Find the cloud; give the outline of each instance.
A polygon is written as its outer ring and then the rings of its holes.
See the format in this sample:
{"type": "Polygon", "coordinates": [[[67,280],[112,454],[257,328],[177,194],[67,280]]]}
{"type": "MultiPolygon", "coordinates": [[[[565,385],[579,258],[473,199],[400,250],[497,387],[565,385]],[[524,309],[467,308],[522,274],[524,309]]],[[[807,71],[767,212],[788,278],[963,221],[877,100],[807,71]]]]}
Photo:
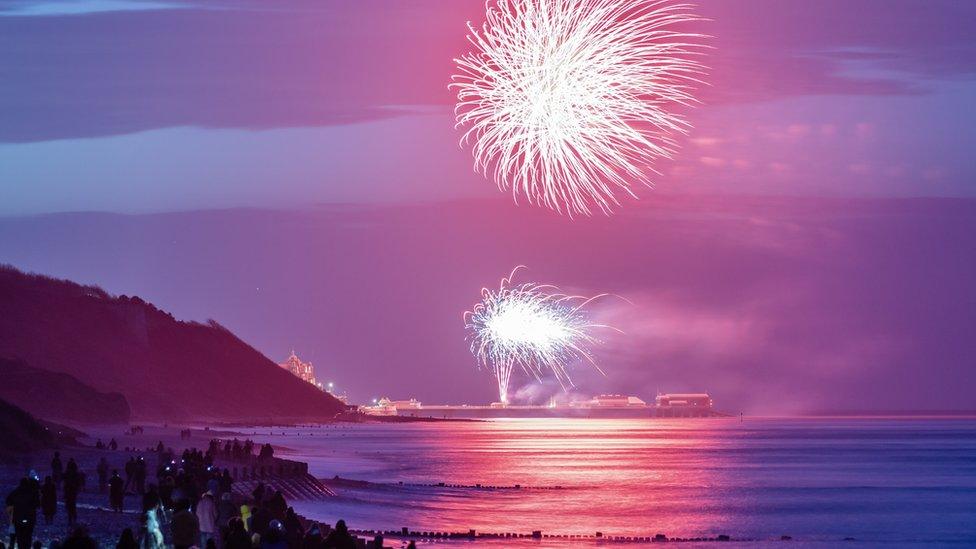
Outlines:
{"type": "MultiPolygon", "coordinates": [[[[378,379],[389,390],[426,401],[489,402],[497,396],[493,380],[471,358],[459,314],[477,298],[477,292],[520,263],[528,264],[532,278],[586,294],[610,291],[633,302],[605,299],[592,312],[625,332],[621,337],[606,332],[596,357],[607,376],[582,366],[573,371],[581,395],[625,392],[650,399],[656,391],[709,390],[722,410],[773,413],[833,409],[971,408],[976,350],[970,331],[976,320],[976,258],[969,250],[976,225],[976,200],[836,199],[658,195],[611,219],[597,218],[568,223],[545,212],[517,208],[504,199],[408,206],[333,207],[290,211],[235,210],[138,216],[66,215],[0,219],[0,260],[22,268],[102,285],[111,292],[141,295],[182,318],[216,318],[273,358],[295,347],[356,398],[376,397],[378,379]]],[[[527,393],[544,401],[552,386],[527,393]]]]}
{"type": "Polygon", "coordinates": [[[699,158],[699,162],[703,165],[709,167],[717,168],[724,167],[727,163],[724,159],[713,157],[703,156],[699,158]]]}
{"type": "MultiPolygon", "coordinates": [[[[0,13],[43,17],[0,17],[0,36],[22,47],[0,49],[0,68],[4,73],[4,101],[0,103],[0,141],[19,142],[122,134],[175,126],[258,129],[334,125],[398,116],[388,105],[450,105],[454,98],[446,86],[454,69],[452,58],[467,49],[465,21],[479,22],[484,16],[484,3],[429,0],[270,4],[250,1],[199,0],[192,2],[96,0],[89,2],[21,2],[0,13]]],[[[971,33],[975,9],[959,2],[895,3],[879,0],[858,3],[757,0],[744,9],[716,0],[702,4],[701,13],[712,20],[704,30],[715,36],[707,59],[710,85],[700,91],[706,108],[730,104],[774,102],[785,98],[832,95],[851,96],[915,96],[931,92],[930,79],[972,78],[976,48],[971,33]],[[909,23],[917,32],[900,32],[909,23]]]]}
{"type": "Polygon", "coordinates": [[[0,8],[0,17],[6,16],[11,17],[66,16],[126,11],[144,11],[168,9],[175,9],[186,7],[186,4],[171,2],[165,2],[146,0],[89,0],[51,1],[15,0],[10,4],[0,8]]]}
{"type": "Polygon", "coordinates": [[[723,144],[724,140],[717,137],[709,137],[701,136],[699,137],[693,137],[689,139],[689,142],[700,147],[712,147],[723,144]]]}
{"type": "Polygon", "coordinates": [[[976,71],[976,44],[970,30],[976,22],[976,6],[945,0],[926,2],[891,2],[876,0],[853,4],[839,0],[816,2],[787,2],[772,0],[757,0],[744,7],[721,1],[703,3],[701,10],[712,22],[715,49],[707,61],[712,68],[711,86],[703,91],[709,104],[767,101],[789,97],[823,95],[913,96],[931,92],[930,79],[971,78],[976,71]],[[910,25],[914,32],[903,32],[910,25]]]}
{"type": "Polygon", "coordinates": [[[288,3],[275,9],[258,9],[257,5],[198,1],[188,8],[151,11],[133,9],[147,4],[124,4],[132,10],[91,12],[87,17],[67,16],[0,18],[0,36],[23,47],[0,49],[0,68],[4,73],[4,101],[0,102],[0,141],[21,142],[124,134],[159,128],[182,127],[261,129],[340,125],[395,117],[404,113],[394,105],[449,106],[451,95],[446,86],[453,66],[450,52],[464,48],[464,22],[483,8],[472,3],[464,6],[422,0],[408,5],[368,0],[354,3],[323,3],[316,9],[300,9],[288,3]]]}

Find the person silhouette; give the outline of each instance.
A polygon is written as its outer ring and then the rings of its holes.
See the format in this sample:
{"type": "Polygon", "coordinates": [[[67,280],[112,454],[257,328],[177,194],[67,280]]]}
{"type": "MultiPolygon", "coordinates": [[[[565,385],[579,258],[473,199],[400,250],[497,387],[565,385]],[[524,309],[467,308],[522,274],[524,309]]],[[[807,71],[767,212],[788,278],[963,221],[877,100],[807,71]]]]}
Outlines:
{"type": "Polygon", "coordinates": [[[124,528],[116,545],[116,549],[138,549],[138,544],[135,538],[135,536],[131,528],[124,528]]]}
{"type": "Polygon", "coordinates": [[[107,486],[109,469],[109,465],[105,457],[102,455],[96,467],[99,485],[99,492],[103,494],[107,486]]]}
{"type": "Polygon", "coordinates": [[[223,542],[224,549],[252,549],[251,539],[246,530],[244,521],[241,518],[235,517],[228,521],[228,529],[227,534],[223,542]]]}
{"type": "Polygon", "coordinates": [[[341,519],[337,521],[335,528],[327,537],[322,546],[332,549],[355,549],[356,545],[355,541],[349,532],[346,523],[341,519]]]}
{"type": "Polygon", "coordinates": [[[61,460],[60,453],[56,451],[53,458],[51,463],[52,477],[55,484],[58,485],[61,483],[63,472],[63,465],[61,460]]]}
{"type": "Polygon", "coordinates": [[[82,479],[77,464],[72,457],[68,463],[63,478],[64,502],[69,526],[74,525],[77,519],[77,499],[81,486],[82,479]]]}
{"type": "Polygon", "coordinates": [[[120,476],[118,470],[114,470],[111,478],[108,483],[109,487],[109,498],[110,508],[114,511],[122,513],[124,498],[124,482],[120,476]]]}
{"type": "Polygon", "coordinates": [[[141,531],[142,549],[162,549],[164,546],[164,537],[161,530],[159,520],[160,507],[156,507],[145,512],[143,516],[143,523],[141,531]]]}
{"type": "Polygon", "coordinates": [[[71,534],[64,542],[61,546],[62,549],[98,549],[98,545],[90,535],[86,526],[80,524],[75,526],[71,534]]]}
{"type": "Polygon", "coordinates": [[[44,483],[41,488],[41,507],[42,513],[45,519],[45,523],[49,525],[52,524],[57,508],[57,490],[51,475],[45,477],[44,483]]]}
{"type": "Polygon", "coordinates": [[[40,503],[36,482],[32,482],[30,478],[24,477],[19,484],[6,498],[6,505],[10,510],[10,515],[14,528],[14,534],[18,547],[29,548],[32,544],[33,533],[36,522],[36,513],[40,503]]]}

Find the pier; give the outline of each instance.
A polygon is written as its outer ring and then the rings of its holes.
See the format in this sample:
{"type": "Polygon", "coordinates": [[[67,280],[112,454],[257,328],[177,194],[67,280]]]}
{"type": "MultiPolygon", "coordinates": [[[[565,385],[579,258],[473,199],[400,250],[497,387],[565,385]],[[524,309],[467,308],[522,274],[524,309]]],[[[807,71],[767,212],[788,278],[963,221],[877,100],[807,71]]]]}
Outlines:
{"type": "Polygon", "coordinates": [[[421,407],[398,410],[396,415],[407,417],[450,418],[640,418],[704,418],[729,417],[729,415],[709,408],[640,406],[622,407],[565,406],[519,405],[493,406],[473,405],[425,405],[421,407]]]}
{"type": "Polygon", "coordinates": [[[652,405],[637,397],[612,394],[598,395],[589,400],[562,404],[553,399],[546,405],[513,404],[497,402],[487,405],[426,405],[414,398],[407,400],[392,400],[386,397],[374,401],[373,406],[360,406],[359,411],[368,415],[442,419],[455,418],[606,418],[694,418],[729,417],[729,415],[715,410],[710,396],[706,393],[678,393],[674,394],[658,394],[652,405]]]}

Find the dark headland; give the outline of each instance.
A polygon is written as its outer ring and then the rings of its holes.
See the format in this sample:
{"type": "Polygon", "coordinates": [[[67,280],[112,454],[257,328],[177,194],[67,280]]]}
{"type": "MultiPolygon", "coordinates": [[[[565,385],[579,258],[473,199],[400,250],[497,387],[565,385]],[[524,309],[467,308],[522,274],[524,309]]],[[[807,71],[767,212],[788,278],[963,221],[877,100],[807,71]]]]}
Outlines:
{"type": "Polygon", "coordinates": [[[3,372],[17,373],[17,389],[0,393],[9,400],[23,404],[44,418],[46,405],[60,415],[73,413],[64,407],[76,402],[74,409],[82,417],[89,414],[86,403],[96,402],[124,421],[124,404],[115,395],[122,395],[131,413],[131,421],[237,421],[244,422],[331,421],[345,406],[330,395],[295,378],[212,319],[205,323],[182,321],[138,297],[114,296],[97,287],[25,273],[9,267],[0,267],[0,356],[3,372]]]}

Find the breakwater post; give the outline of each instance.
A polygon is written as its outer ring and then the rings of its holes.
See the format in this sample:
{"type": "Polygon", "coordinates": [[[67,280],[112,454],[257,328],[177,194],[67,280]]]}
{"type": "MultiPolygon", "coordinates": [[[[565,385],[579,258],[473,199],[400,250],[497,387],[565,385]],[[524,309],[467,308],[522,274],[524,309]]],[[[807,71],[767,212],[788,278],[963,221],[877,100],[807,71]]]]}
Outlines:
{"type": "Polygon", "coordinates": [[[289,500],[310,500],[336,496],[333,491],[309,473],[307,463],[275,457],[250,456],[242,460],[228,460],[218,459],[215,465],[221,468],[227,468],[234,479],[233,491],[242,496],[248,496],[260,482],[281,492],[289,500]]]}

